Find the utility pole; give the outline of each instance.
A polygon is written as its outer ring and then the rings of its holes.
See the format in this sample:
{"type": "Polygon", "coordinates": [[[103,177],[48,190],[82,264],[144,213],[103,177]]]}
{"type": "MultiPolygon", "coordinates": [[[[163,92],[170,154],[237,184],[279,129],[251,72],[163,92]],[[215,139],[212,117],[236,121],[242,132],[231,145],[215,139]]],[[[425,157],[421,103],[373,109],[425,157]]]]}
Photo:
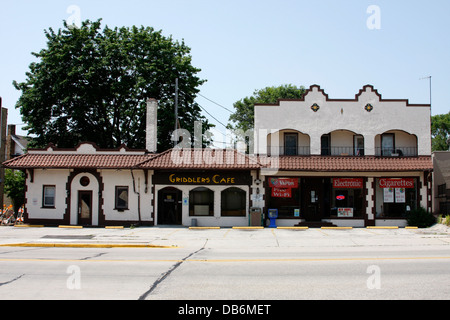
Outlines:
{"type": "Polygon", "coordinates": [[[2,164],[6,159],[6,136],[7,118],[8,110],[2,107],[2,99],[0,96],[0,210],[3,210],[4,198],[4,189],[5,173],[5,169],[2,164]]]}
{"type": "Polygon", "coordinates": [[[175,130],[177,130],[179,128],[178,123],[179,123],[178,118],[178,85],[178,78],[176,78],[175,87],[175,130]]]}
{"type": "MultiPolygon", "coordinates": [[[[174,124],[175,129],[174,134],[178,128],[178,78],[176,78],[175,83],[175,126],[174,124]]],[[[177,142],[177,141],[174,140],[174,146],[176,146],[177,142]]]]}

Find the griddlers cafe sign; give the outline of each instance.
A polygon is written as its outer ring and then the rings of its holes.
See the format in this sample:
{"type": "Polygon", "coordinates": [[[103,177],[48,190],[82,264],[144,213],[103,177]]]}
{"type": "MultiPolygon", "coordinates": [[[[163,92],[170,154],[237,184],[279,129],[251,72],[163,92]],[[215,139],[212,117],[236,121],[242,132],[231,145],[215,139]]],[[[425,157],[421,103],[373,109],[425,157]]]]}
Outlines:
{"type": "Polygon", "coordinates": [[[249,172],[231,172],[225,171],[219,172],[182,172],[178,173],[172,172],[156,172],[153,178],[153,183],[157,184],[176,185],[250,185],[252,181],[251,176],[249,172]]]}

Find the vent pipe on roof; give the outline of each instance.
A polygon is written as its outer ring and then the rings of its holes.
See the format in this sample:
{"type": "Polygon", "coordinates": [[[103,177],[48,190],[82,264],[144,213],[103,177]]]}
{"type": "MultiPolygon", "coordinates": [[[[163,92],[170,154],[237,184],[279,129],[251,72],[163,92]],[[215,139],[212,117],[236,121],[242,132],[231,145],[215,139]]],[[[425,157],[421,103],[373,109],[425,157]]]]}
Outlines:
{"type": "Polygon", "coordinates": [[[146,127],[146,148],[148,152],[153,153],[157,153],[157,115],[158,103],[156,99],[151,98],[147,100],[147,104],[146,127]]]}

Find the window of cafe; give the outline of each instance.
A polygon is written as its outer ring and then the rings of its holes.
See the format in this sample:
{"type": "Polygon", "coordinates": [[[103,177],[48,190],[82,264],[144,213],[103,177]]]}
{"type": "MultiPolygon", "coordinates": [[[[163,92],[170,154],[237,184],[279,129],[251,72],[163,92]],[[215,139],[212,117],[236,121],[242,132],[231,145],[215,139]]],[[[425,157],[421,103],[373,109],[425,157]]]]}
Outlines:
{"type": "Polygon", "coordinates": [[[246,216],[246,197],[247,193],[243,190],[239,188],[234,187],[230,187],[221,192],[221,216],[246,216]]]}
{"type": "Polygon", "coordinates": [[[214,216],[214,192],[206,187],[199,187],[190,191],[189,196],[189,216],[214,216]]]}
{"type": "Polygon", "coordinates": [[[278,218],[300,218],[300,200],[301,198],[300,193],[300,189],[299,178],[291,178],[273,177],[269,177],[268,180],[269,192],[267,196],[268,198],[268,208],[278,209],[278,218]]]}
{"type": "Polygon", "coordinates": [[[376,180],[377,218],[405,218],[408,212],[417,208],[418,195],[417,178],[380,178],[376,180]]]}
{"type": "Polygon", "coordinates": [[[364,208],[363,178],[336,178],[332,180],[331,204],[330,217],[335,218],[363,218],[364,208]]]}

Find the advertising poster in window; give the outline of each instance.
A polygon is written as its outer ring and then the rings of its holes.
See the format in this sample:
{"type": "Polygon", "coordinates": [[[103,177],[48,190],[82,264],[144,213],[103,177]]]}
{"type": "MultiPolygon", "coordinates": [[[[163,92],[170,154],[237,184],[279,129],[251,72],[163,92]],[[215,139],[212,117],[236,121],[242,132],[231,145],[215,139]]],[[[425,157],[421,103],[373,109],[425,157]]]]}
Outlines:
{"type": "Polygon", "coordinates": [[[353,208],[337,208],[338,216],[339,217],[353,217],[353,208]]]}
{"type": "Polygon", "coordinates": [[[396,188],[395,191],[395,199],[396,203],[404,203],[406,202],[405,189],[406,188],[396,188]]]}
{"type": "Polygon", "coordinates": [[[384,195],[384,203],[394,203],[394,189],[392,188],[385,188],[383,189],[384,195]]]}

